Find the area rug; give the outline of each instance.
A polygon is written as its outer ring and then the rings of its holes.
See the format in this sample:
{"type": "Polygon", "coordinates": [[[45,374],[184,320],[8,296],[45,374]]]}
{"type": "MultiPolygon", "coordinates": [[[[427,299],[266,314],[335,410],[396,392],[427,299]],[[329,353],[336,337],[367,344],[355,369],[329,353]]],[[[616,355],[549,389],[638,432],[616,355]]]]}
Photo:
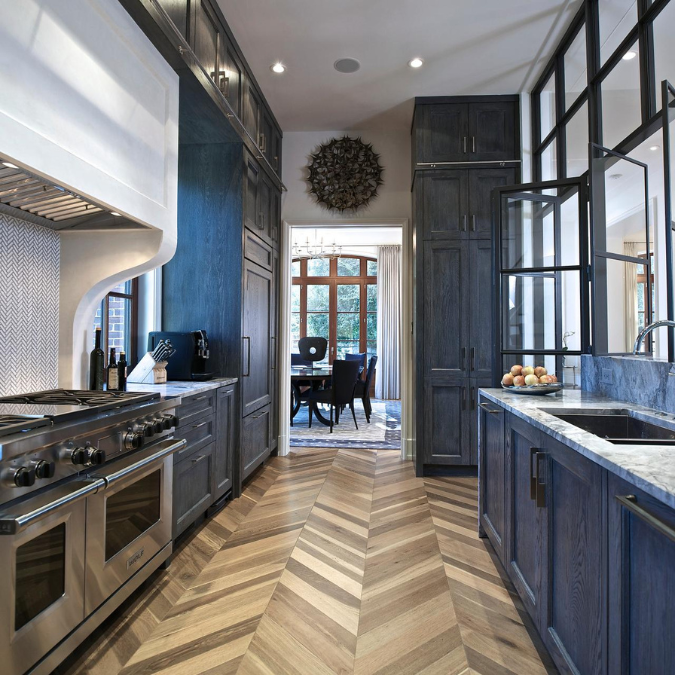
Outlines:
{"type": "MultiPolygon", "coordinates": [[[[361,401],[357,400],[355,406],[359,430],[355,428],[351,413],[348,408],[341,416],[340,424],[335,426],[331,435],[329,427],[323,425],[313,418],[311,430],[308,426],[308,410],[306,406],[302,406],[293,421],[293,425],[290,429],[290,446],[295,447],[331,447],[361,449],[401,449],[401,401],[390,401],[371,399],[373,409],[370,425],[366,420],[361,401]]],[[[328,417],[327,411],[323,416],[328,417]]]]}

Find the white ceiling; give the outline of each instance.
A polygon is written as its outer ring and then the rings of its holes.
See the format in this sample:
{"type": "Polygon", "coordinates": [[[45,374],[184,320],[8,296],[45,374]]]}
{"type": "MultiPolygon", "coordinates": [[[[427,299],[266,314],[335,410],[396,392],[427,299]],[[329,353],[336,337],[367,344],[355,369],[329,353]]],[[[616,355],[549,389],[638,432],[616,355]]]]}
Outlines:
{"type": "Polygon", "coordinates": [[[447,0],[217,0],[283,130],[290,131],[369,129],[401,129],[410,127],[414,96],[516,93],[530,89],[582,0],[482,0],[478,2],[447,0]],[[363,66],[356,74],[336,73],[332,64],[341,57],[357,58],[363,66]],[[406,64],[414,55],[424,58],[424,67],[414,71],[406,64]],[[271,73],[270,66],[280,60],[288,69],[282,76],[271,73]]]}
{"type": "Polygon", "coordinates": [[[357,226],[351,227],[343,226],[334,228],[328,227],[317,228],[309,227],[292,227],[292,239],[293,245],[299,244],[304,245],[308,238],[311,245],[322,242],[327,246],[333,245],[353,247],[364,246],[402,245],[402,227],[379,227],[357,226]]]}

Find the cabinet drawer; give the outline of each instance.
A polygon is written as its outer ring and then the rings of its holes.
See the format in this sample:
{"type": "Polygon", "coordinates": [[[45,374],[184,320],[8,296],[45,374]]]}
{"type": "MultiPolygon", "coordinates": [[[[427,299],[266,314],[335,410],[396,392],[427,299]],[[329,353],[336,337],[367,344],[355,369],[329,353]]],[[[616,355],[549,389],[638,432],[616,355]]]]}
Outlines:
{"type": "Polygon", "coordinates": [[[187,398],[183,398],[181,406],[178,410],[179,424],[178,428],[182,434],[184,427],[190,427],[193,423],[201,418],[215,413],[216,401],[216,389],[187,398]]]}
{"type": "Polygon", "coordinates": [[[187,443],[186,447],[174,454],[174,465],[179,463],[186,457],[196,450],[216,441],[216,418],[214,414],[196,421],[186,425],[182,423],[176,434],[177,437],[185,439],[187,443]]]}
{"type": "Polygon", "coordinates": [[[244,254],[245,258],[269,270],[272,270],[273,264],[273,249],[259,237],[247,228],[245,228],[244,254]]]}
{"type": "Polygon", "coordinates": [[[270,454],[271,419],[271,407],[268,405],[243,419],[242,424],[241,452],[242,472],[242,478],[246,479],[270,454]]]}
{"type": "Polygon", "coordinates": [[[184,459],[174,467],[173,524],[173,534],[174,538],[182,532],[202,514],[206,511],[213,501],[213,467],[215,444],[213,443],[205,447],[198,449],[184,459]]]}

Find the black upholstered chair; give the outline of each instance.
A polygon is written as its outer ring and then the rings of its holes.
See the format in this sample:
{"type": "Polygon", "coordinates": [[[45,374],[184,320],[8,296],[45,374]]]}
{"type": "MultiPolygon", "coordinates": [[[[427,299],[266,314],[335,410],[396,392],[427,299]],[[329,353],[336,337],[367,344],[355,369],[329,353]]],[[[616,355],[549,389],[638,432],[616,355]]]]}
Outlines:
{"type": "MultiPolygon", "coordinates": [[[[360,365],[357,361],[335,360],[333,364],[331,387],[324,389],[309,391],[309,402],[325,403],[330,405],[330,432],[332,433],[335,419],[339,419],[339,408],[349,405],[357,431],[358,429],[354,406],[354,393],[357,383],[360,365]]],[[[312,427],[312,408],[310,404],[309,415],[309,427],[312,427]]]]}
{"type": "Polygon", "coordinates": [[[366,360],[366,353],[346,353],[343,358],[348,361],[358,361],[361,369],[365,368],[366,360]]]}
{"type": "Polygon", "coordinates": [[[291,353],[291,366],[307,367],[311,367],[314,363],[310,360],[304,359],[300,353],[291,353]]]}
{"type": "Polygon", "coordinates": [[[375,355],[370,359],[365,380],[360,380],[357,382],[354,395],[362,400],[367,422],[370,423],[370,419],[372,412],[372,407],[370,397],[370,390],[372,379],[378,359],[379,358],[375,355]]]}
{"type": "Polygon", "coordinates": [[[305,337],[299,339],[298,346],[300,353],[302,359],[309,361],[313,363],[322,361],[325,357],[328,343],[326,339],[322,337],[305,337]]]}

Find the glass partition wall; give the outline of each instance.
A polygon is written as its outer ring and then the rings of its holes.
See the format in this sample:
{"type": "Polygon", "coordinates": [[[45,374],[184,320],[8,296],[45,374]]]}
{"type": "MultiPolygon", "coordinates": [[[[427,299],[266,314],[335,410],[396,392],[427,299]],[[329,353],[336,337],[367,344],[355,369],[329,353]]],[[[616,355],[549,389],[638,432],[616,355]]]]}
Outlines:
{"type": "MultiPolygon", "coordinates": [[[[673,161],[672,140],[666,141],[665,118],[673,136],[672,116],[662,106],[662,79],[675,80],[675,42],[672,38],[675,21],[675,0],[585,0],[532,92],[532,140],[535,180],[562,179],[579,176],[596,181],[595,198],[601,201],[591,207],[591,219],[594,230],[592,264],[597,267],[594,283],[604,285],[595,296],[594,307],[601,319],[603,330],[593,337],[593,354],[631,352],[636,329],[655,318],[671,317],[673,306],[672,218],[665,210],[673,203],[670,184],[664,165],[673,161]],[[644,179],[626,190],[620,188],[639,167],[644,179]],[[611,279],[618,280],[621,274],[620,292],[614,293],[611,279]],[[649,188],[638,201],[635,197],[647,184],[649,175],[649,188]],[[600,219],[614,214],[613,224],[600,219]],[[624,160],[609,155],[609,151],[625,156],[624,160]],[[628,291],[636,297],[635,303],[628,301],[628,291]],[[604,231],[606,240],[596,238],[604,231]],[[630,200],[636,212],[630,213],[630,200]],[[638,211],[642,219],[637,226],[638,211]]],[[[645,346],[656,355],[675,360],[674,338],[663,331],[645,346]]],[[[581,348],[588,351],[590,342],[581,348]]]]}

